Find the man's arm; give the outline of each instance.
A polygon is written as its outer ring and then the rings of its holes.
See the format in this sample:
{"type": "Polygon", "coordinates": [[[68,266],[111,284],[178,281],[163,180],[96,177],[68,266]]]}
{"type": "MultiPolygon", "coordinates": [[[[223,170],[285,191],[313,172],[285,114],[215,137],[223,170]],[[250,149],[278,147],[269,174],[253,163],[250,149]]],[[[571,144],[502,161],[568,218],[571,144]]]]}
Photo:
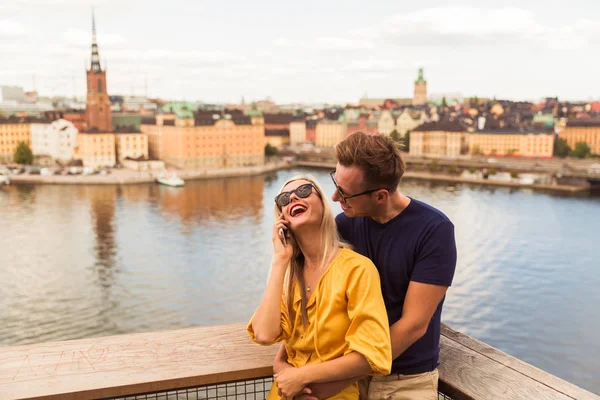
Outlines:
{"type": "Polygon", "coordinates": [[[408,348],[426,333],[429,323],[439,304],[444,297],[448,287],[410,281],[403,306],[402,317],[390,327],[390,332],[392,348],[392,356],[394,360],[398,357],[408,348]]]}
{"type": "MultiPolygon", "coordinates": [[[[324,399],[330,397],[356,382],[359,379],[353,378],[325,383],[314,383],[309,385],[312,394],[299,395],[294,398],[301,400],[324,399]]],[[[285,345],[282,343],[274,361],[273,369],[275,374],[282,372],[285,368],[293,368],[293,366],[286,361],[288,359],[285,345]]]]}
{"type": "Polygon", "coordinates": [[[278,352],[274,359],[273,368],[274,373],[277,374],[284,370],[285,369],[293,366],[287,362],[288,357],[284,343],[282,343],[278,352]]]}

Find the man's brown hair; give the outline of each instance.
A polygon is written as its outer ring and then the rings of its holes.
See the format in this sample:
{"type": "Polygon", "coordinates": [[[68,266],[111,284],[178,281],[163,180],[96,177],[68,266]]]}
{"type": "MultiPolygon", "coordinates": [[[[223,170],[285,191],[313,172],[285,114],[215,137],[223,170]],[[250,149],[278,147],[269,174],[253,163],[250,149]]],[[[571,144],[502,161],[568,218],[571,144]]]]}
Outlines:
{"type": "Polygon", "coordinates": [[[383,187],[392,190],[397,188],[405,170],[405,164],[400,151],[396,143],[386,135],[370,135],[359,131],[352,134],[335,146],[334,155],[337,162],[346,167],[355,166],[360,168],[364,175],[365,182],[375,187],[383,187]]]}

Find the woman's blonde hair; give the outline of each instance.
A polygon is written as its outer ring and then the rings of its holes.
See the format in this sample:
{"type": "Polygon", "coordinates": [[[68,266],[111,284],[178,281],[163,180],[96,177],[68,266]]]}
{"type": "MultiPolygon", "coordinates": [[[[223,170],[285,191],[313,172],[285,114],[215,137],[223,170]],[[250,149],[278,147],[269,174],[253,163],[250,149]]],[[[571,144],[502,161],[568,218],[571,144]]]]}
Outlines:
{"type": "MultiPolygon", "coordinates": [[[[347,247],[347,245],[341,242],[337,229],[332,209],[325,197],[321,188],[314,177],[310,175],[300,175],[292,178],[283,185],[279,192],[281,193],[284,187],[293,181],[302,180],[309,182],[314,185],[315,190],[320,199],[323,206],[323,213],[321,221],[320,230],[322,234],[321,238],[323,245],[323,250],[320,268],[325,269],[329,264],[340,247],[347,247]]],[[[293,308],[294,288],[297,284],[301,297],[301,303],[302,321],[304,326],[308,326],[308,318],[306,310],[307,301],[306,290],[306,283],[304,280],[303,271],[305,260],[304,256],[292,232],[289,232],[289,243],[293,248],[293,254],[286,275],[284,287],[284,296],[289,317],[291,322],[295,320],[295,314],[293,308]]],[[[275,203],[275,216],[277,220],[283,212],[275,203]]]]}

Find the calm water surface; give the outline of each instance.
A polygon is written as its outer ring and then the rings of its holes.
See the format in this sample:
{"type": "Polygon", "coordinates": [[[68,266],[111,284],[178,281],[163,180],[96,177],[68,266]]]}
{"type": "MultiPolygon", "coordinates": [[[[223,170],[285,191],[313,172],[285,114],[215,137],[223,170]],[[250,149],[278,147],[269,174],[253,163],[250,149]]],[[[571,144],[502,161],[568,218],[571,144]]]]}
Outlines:
{"type": "MultiPolygon", "coordinates": [[[[301,170],[293,170],[264,176],[187,182],[183,189],[155,185],[115,186],[11,186],[0,188],[0,346],[247,321],[259,302],[266,281],[271,254],[270,229],[273,222],[273,198],[285,180],[301,170]]],[[[402,192],[429,203],[445,212],[455,222],[459,259],[453,286],[449,291],[442,319],[450,326],[594,392],[600,393],[600,257],[599,253],[600,199],[596,197],[561,197],[521,190],[436,186],[428,184],[403,183],[402,192]]],[[[312,171],[330,195],[334,189],[325,170],[312,171]]]]}

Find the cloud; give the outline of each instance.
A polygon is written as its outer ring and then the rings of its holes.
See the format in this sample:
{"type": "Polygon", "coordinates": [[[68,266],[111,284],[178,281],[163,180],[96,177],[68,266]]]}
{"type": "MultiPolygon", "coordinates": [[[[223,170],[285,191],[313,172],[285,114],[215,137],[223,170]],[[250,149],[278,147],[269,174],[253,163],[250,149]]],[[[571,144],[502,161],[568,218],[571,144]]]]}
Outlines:
{"type": "Polygon", "coordinates": [[[458,6],[447,7],[430,8],[407,13],[393,15],[385,20],[380,25],[353,31],[351,36],[366,38],[373,41],[382,40],[392,41],[405,46],[495,45],[526,44],[540,45],[552,48],[579,48],[590,43],[594,37],[600,33],[600,24],[590,20],[582,19],[570,24],[558,26],[547,26],[537,20],[533,11],[512,7],[488,9],[458,6]]]}
{"type": "Polygon", "coordinates": [[[292,40],[288,38],[278,38],[273,42],[275,46],[285,48],[291,48],[314,49],[325,51],[334,51],[363,50],[372,49],[376,46],[373,42],[366,40],[347,37],[349,38],[337,37],[323,37],[309,40],[292,40]]]}
{"type": "Polygon", "coordinates": [[[4,19],[0,21],[0,37],[18,37],[27,35],[32,31],[28,28],[16,21],[8,20],[4,19]]]}
{"type": "MultiPolygon", "coordinates": [[[[78,47],[89,47],[91,44],[92,36],[90,31],[71,28],[62,34],[63,39],[68,45],[78,47]]],[[[108,47],[117,46],[126,42],[123,37],[117,34],[113,34],[101,32],[97,34],[97,41],[100,48],[105,46],[108,47]]]]}
{"type": "Polygon", "coordinates": [[[401,68],[407,66],[405,62],[402,62],[397,60],[383,59],[368,58],[366,59],[360,59],[352,60],[349,64],[344,66],[343,70],[351,72],[375,72],[382,73],[396,71],[401,68]]]}

